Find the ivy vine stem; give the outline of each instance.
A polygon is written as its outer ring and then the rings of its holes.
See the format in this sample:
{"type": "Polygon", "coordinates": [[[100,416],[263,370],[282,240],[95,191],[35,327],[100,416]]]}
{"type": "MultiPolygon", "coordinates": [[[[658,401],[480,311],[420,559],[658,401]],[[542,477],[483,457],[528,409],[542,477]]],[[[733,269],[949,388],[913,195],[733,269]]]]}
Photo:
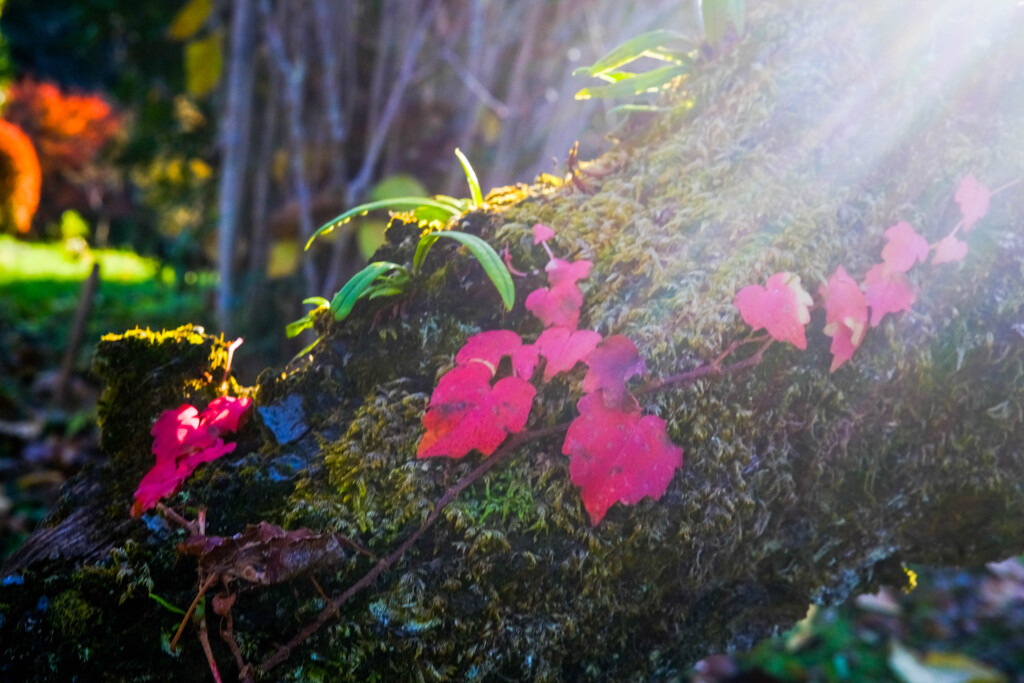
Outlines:
{"type": "Polygon", "coordinates": [[[763,335],[733,344],[716,359],[690,370],[663,378],[653,380],[638,388],[634,393],[638,395],[644,395],[677,386],[691,384],[704,377],[711,376],[719,376],[739,371],[759,364],[768,348],[775,340],[767,335],[763,335]],[[741,346],[753,342],[761,343],[758,349],[750,356],[744,359],[728,365],[722,365],[723,360],[741,346]]]}

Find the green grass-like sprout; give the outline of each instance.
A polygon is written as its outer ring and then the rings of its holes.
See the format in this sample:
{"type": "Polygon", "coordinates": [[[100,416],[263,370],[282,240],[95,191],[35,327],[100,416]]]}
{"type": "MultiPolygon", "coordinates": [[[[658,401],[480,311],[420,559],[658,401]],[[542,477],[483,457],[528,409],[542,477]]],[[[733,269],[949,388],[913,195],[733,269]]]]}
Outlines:
{"type": "MultiPolygon", "coordinates": [[[[302,303],[315,305],[307,314],[286,327],[287,337],[293,337],[312,327],[315,313],[323,307],[329,307],[336,320],[341,321],[347,318],[359,300],[403,295],[408,292],[414,277],[418,275],[431,248],[442,237],[453,239],[466,248],[479,262],[499,293],[506,310],[511,310],[515,297],[514,283],[506,266],[495,250],[481,238],[464,232],[446,230],[427,233],[420,238],[415,251],[411,270],[404,265],[387,261],[372,262],[353,276],[330,301],[320,297],[307,298],[302,303]]],[[[465,173],[471,196],[467,200],[440,195],[432,197],[403,197],[382,200],[359,205],[341,214],[319,228],[306,243],[307,250],[318,236],[329,232],[356,216],[380,209],[412,210],[420,220],[449,220],[469,210],[476,209],[484,204],[483,194],[477,175],[465,155],[456,148],[455,153],[465,173]]],[[[297,357],[307,353],[319,343],[319,338],[299,353],[297,357]]]]}
{"type": "Polygon", "coordinates": [[[689,38],[677,32],[668,30],[655,30],[635,37],[617,46],[592,65],[576,69],[572,75],[585,75],[604,80],[608,85],[582,89],[576,93],[575,98],[581,100],[597,97],[627,97],[660,90],[666,86],[675,78],[689,72],[693,64],[693,59],[690,55],[695,46],[689,38]],[[622,67],[644,57],[651,58],[668,63],[664,66],[642,72],[623,71],[622,67]]]}
{"type": "Polygon", "coordinates": [[[308,250],[316,238],[330,232],[354,218],[375,210],[388,209],[412,211],[420,220],[438,220],[447,221],[454,217],[484,205],[483,195],[477,174],[464,154],[457,147],[455,153],[465,174],[471,195],[469,199],[459,199],[442,195],[436,195],[432,197],[421,197],[415,196],[390,198],[361,204],[342,213],[323,225],[314,232],[307,241],[304,249],[308,250]]]}

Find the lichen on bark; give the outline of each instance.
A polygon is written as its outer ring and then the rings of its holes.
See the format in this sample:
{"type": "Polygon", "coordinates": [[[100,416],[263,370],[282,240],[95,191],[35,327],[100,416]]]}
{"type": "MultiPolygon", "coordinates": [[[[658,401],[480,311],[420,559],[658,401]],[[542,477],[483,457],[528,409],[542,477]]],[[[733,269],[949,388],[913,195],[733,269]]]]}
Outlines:
{"type": "MultiPolygon", "coordinates": [[[[318,675],[334,680],[647,679],[679,675],[706,652],[744,646],[801,618],[809,602],[836,602],[903,577],[900,563],[963,564],[995,560],[1023,549],[1024,468],[1024,204],[1019,186],[994,199],[990,213],[970,236],[970,252],[962,265],[920,266],[913,275],[921,293],[911,312],[886,317],[845,365],[832,375],[822,310],[812,316],[806,353],[778,343],[748,372],[642,397],[645,409],[666,419],[670,438],[685,449],[685,464],[661,500],[614,506],[599,526],[591,528],[556,438],[527,443],[453,503],[417,545],[268,676],[271,681],[318,675]]],[[[541,327],[523,308],[524,293],[543,285],[544,253],[532,243],[531,225],[543,221],[558,233],[552,245],[561,257],[591,259],[580,326],[635,339],[654,377],[697,367],[749,332],[730,303],[737,290],[783,269],[797,273],[812,290],[841,264],[857,278],[878,260],[886,227],[905,219],[935,242],[959,217],[952,196],[959,178],[970,172],[993,186],[1024,174],[1024,90],[1019,10],[982,45],[956,39],[956,27],[912,1],[876,14],[874,4],[781,1],[752,4],[748,34],[715,59],[705,59],[677,93],[674,110],[618,141],[605,175],[582,178],[592,192],[548,184],[464,218],[459,229],[481,235],[525,271],[515,309],[505,314],[481,267],[438,242],[415,289],[397,308],[390,301],[361,303],[343,324],[317,319],[323,340],[308,358],[262,375],[255,390],[256,418],[233,455],[202,467],[170,503],[188,516],[207,506],[211,533],[230,535],[259,520],[343,534],[377,556],[388,553],[426,519],[442,492],[479,462],[414,458],[428,396],[466,338],[483,329],[511,328],[530,339],[541,327]],[[919,76],[922,65],[945,66],[931,44],[950,45],[958,79],[954,94],[919,76]],[[926,42],[906,40],[898,59],[886,50],[910,16],[919,17],[926,42]]],[[[114,557],[22,568],[0,592],[4,651],[17,671],[43,672],[55,680],[78,665],[138,681],[201,671],[204,657],[194,641],[176,659],[158,651],[167,616],[139,585],[182,607],[195,595],[193,566],[173,553],[183,533],[152,517],[124,524],[114,557]],[[126,618],[137,619],[152,667],[98,639],[88,666],[66,645],[71,634],[108,629],[126,618]],[[108,597],[75,586],[85,568],[107,581],[108,597]],[[62,617],[38,608],[42,596],[61,597],[62,617]],[[118,573],[138,577],[132,590],[118,587],[118,573]],[[46,654],[32,643],[43,632],[46,654]]],[[[116,468],[127,450],[147,452],[149,421],[183,389],[180,376],[143,383],[169,362],[130,352],[107,375],[132,398],[104,402],[104,446],[116,468]]],[[[245,656],[256,664],[310,621],[324,601],[310,581],[239,592],[234,628],[245,656]]],[[[572,419],[582,374],[579,368],[538,393],[531,424],[539,428],[572,419]]],[[[373,564],[356,555],[341,564],[309,568],[328,594],[339,594],[373,564]]],[[[381,258],[410,262],[417,230],[395,223],[381,258]]],[[[131,491],[122,486],[104,505],[127,515],[131,491]]],[[[214,652],[227,670],[233,659],[217,641],[214,652]]],[[[204,364],[218,345],[200,336],[204,364]]],[[[127,337],[110,354],[134,349],[127,337]]]]}

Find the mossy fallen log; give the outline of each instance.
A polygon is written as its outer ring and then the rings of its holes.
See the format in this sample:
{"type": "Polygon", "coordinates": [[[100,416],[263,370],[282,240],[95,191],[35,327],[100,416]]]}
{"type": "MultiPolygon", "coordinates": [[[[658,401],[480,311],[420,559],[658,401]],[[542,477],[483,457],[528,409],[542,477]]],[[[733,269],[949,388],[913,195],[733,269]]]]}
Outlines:
{"type": "MultiPolygon", "coordinates": [[[[542,328],[523,308],[524,294],[543,285],[546,256],[533,242],[533,223],[552,226],[557,255],[593,260],[579,327],[633,338],[655,379],[698,367],[750,333],[731,304],[736,291],[785,269],[814,291],[840,265],[859,279],[878,260],[887,227],[905,219],[934,243],[960,218],[952,193],[967,173],[994,187],[1024,176],[1024,44],[1018,40],[1024,21],[1015,2],[995,2],[965,35],[957,9],[912,1],[879,10],[875,3],[779,1],[753,5],[747,35],[701,66],[680,86],[672,112],[652,119],[574,182],[541,184],[492,196],[490,207],[464,217],[458,227],[508,251],[521,272],[516,308],[506,313],[482,270],[450,244],[435,246],[412,293],[400,301],[363,301],[342,325],[319,315],[315,352],[284,368],[266,370],[251,392],[257,407],[233,454],[202,466],[167,504],[190,521],[204,508],[208,534],[229,537],[260,521],[349,539],[362,549],[313,554],[306,570],[274,584],[234,580],[230,623],[213,613],[222,588],[210,587],[205,618],[214,657],[226,675],[241,661],[269,680],[672,680],[709,651],[745,647],[804,616],[809,602],[833,603],[904,579],[902,564],[962,565],[997,560],[1024,549],[1024,185],[993,196],[989,213],[968,238],[969,254],[960,264],[921,265],[910,274],[919,293],[911,311],[885,317],[846,364],[832,373],[822,309],[812,314],[806,351],[775,343],[755,367],[642,397],[643,408],[664,418],[686,461],[661,500],[614,506],[598,526],[591,526],[556,436],[525,443],[451,503],[415,544],[273,668],[259,667],[320,614],[328,598],[342,593],[414,534],[447,490],[481,463],[478,455],[458,461],[414,457],[429,394],[467,337],[482,330],[511,329],[530,339],[542,328]],[[229,627],[237,653],[217,633],[229,627]]],[[[201,680],[210,668],[191,625],[175,655],[168,646],[181,614],[197,594],[196,561],[175,549],[187,533],[157,513],[130,520],[131,492],[151,463],[149,430],[156,415],[185,401],[201,404],[222,390],[225,343],[185,329],[159,336],[131,333],[101,343],[96,366],[108,383],[100,413],[109,464],[73,485],[45,529],[4,566],[0,600],[0,673],[26,679],[201,680]]],[[[581,368],[544,386],[536,398],[530,426],[544,428],[573,418],[582,375],[581,368]]],[[[397,222],[378,259],[410,263],[419,229],[397,222]]]]}

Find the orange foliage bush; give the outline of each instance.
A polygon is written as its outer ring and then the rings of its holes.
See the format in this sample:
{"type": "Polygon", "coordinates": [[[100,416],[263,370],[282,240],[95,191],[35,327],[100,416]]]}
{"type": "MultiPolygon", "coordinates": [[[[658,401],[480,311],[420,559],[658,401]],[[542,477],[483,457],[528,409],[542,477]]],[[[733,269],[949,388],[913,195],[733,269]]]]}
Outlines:
{"type": "Polygon", "coordinates": [[[62,91],[57,85],[26,78],[9,86],[3,118],[21,128],[35,146],[42,175],[42,204],[39,217],[45,222],[54,221],[65,209],[75,209],[88,214],[97,211],[118,182],[111,168],[100,163],[100,154],[124,129],[124,120],[102,96],[94,94],[76,94],[62,91]]]}
{"type": "Polygon", "coordinates": [[[37,143],[44,174],[49,174],[57,166],[77,170],[94,161],[106,144],[118,134],[122,126],[121,118],[101,96],[64,93],[55,84],[25,79],[11,85],[8,91],[5,118],[20,125],[37,143]]]}
{"type": "Polygon", "coordinates": [[[39,205],[41,180],[41,169],[39,160],[34,147],[24,132],[17,125],[0,120],[0,230],[9,231],[12,226],[17,232],[24,234],[30,229],[32,219],[39,205]]]}

